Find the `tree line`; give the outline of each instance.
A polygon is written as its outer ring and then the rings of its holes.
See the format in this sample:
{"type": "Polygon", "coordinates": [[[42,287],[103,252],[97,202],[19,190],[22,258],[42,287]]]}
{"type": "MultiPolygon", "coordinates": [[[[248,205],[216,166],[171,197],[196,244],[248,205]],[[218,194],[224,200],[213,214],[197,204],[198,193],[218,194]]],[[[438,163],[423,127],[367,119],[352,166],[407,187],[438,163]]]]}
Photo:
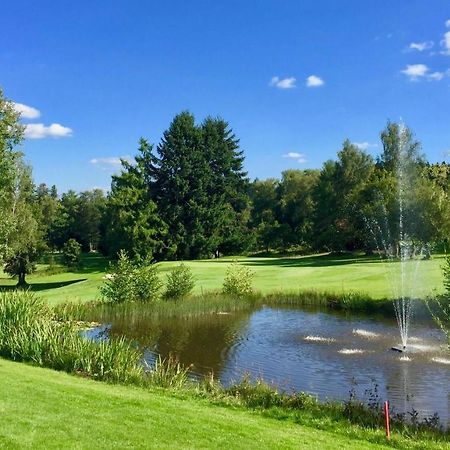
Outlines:
{"type": "Polygon", "coordinates": [[[445,242],[450,234],[450,164],[429,164],[422,153],[420,144],[409,129],[391,121],[380,134],[381,152],[376,159],[346,139],[335,160],[326,161],[318,170],[285,170],[279,179],[250,180],[244,169],[244,154],[229,124],[221,118],[208,117],[198,125],[190,112],[182,112],[175,117],[156,146],[142,138],[132,162],[123,160],[120,173],[112,176],[110,191],[106,194],[99,189],[78,193],[72,190],[59,195],[55,186],[35,185],[29,167],[17,149],[23,139],[23,131],[18,114],[0,90],[0,258],[7,272],[19,276],[19,282],[24,282],[26,273],[31,272],[39,255],[46,251],[59,251],[72,238],[86,251],[98,251],[114,258],[123,249],[136,260],[193,259],[252,252],[287,251],[299,252],[364,250],[368,253],[389,248],[398,255],[406,238],[419,245],[445,242]]]}

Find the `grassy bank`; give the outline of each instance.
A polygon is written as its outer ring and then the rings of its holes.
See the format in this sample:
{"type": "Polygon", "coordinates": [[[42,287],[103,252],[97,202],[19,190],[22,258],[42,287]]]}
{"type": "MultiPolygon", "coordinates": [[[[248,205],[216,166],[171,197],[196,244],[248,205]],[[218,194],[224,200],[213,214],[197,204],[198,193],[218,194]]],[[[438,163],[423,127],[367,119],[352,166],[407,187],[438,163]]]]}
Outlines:
{"type": "MultiPolygon", "coordinates": [[[[241,263],[249,267],[254,273],[254,288],[263,295],[274,293],[293,293],[309,291],[326,292],[341,295],[350,291],[365,293],[367,297],[378,300],[386,298],[391,298],[395,295],[390,281],[391,277],[396,277],[400,272],[400,264],[396,262],[390,264],[380,261],[379,257],[353,256],[312,255],[314,256],[278,258],[238,258],[241,263]]],[[[49,303],[53,305],[70,301],[92,301],[98,299],[99,293],[98,289],[109,265],[106,259],[98,255],[84,255],[82,269],[76,271],[59,273],[53,275],[46,273],[46,265],[40,265],[37,273],[28,277],[31,289],[36,292],[49,303]]],[[[230,258],[223,258],[216,260],[189,261],[185,263],[192,269],[196,282],[194,294],[220,290],[230,258]]],[[[416,293],[423,295],[442,292],[443,288],[441,268],[443,262],[442,257],[437,256],[430,260],[421,261],[417,274],[413,276],[416,293]]],[[[0,272],[0,289],[11,289],[16,282],[0,272]]],[[[158,263],[162,278],[177,263],[171,262],[158,263]]],[[[414,274],[416,262],[412,261],[408,265],[409,272],[414,274]]]]}
{"type": "MultiPolygon", "coordinates": [[[[308,412],[286,415],[276,408],[261,412],[234,405],[215,404],[188,392],[169,391],[157,388],[142,388],[112,385],[79,378],[46,369],[37,368],[0,359],[0,408],[2,412],[2,426],[0,430],[0,444],[2,448],[217,448],[306,448],[317,449],[356,448],[361,449],[386,448],[383,430],[371,430],[352,425],[348,422],[315,416],[308,412]]],[[[417,437],[407,438],[396,436],[394,430],[394,437],[389,446],[400,448],[446,448],[446,443],[417,437]]]]}
{"type": "MultiPolygon", "coordinates": [[[[117,385],[99,389],[128,393],[142,391],[136,394],[136,399],[148,398],[149,394],[159,395],[161,399],[160,405],[166,406],[173,398],[184,399],[183,407],[197,411],[194,418],[191,414],[187,420],[191,427],[192,445],[200,448],[204,439],[208,439],[210,434],[219,431],[209,425],[211,406],[226,408],[224,421],[237,410],[244,414],[252,410],[259,412],[262,421],[268,417],[279,420],[282,428],[296,423],[310,429],[315,428],[326,433],[335,433],[345,446],[349,439],[362,440],[375,444],[385,443],[382,426],[383,418],[379,408],[371,409],[354,400],[345,403],[331,402],[321,403],[307,394],[283,394],[262,383],[254,384],[244,380],[240,384],[225,388],[211,378],[195,381],[188,378],[186,370],[173,361],[161,362],[150,370],[144,371],[140,353],[122,341],[105,341],[97,342],[84,339],[76,331],[73,323],[59,322],[51,309],[28,292],[0,294],[0,356],[10,359],[80,375],[84,378],[106,381],[117,385]],[[128,385],[129,391],[122,391],[120,385],[128,385]]],[[[391,444],[399,448],[421,448],[424,443],[439,448],[448,436],[429,427],[407,426],[403,419],[395,422],[397,435],[391,444]]],[[[6,373],[2,379],[8,395],[4,394],[0,404],[3,411],[8,410],[8,422],[25,396],[30,400],[41,387],[37,383],[27,387],[27,383],[10,391],[6,373]],[[9,397],[16,407],[5,406],[5,398],[9,397]]],[[[45,412],[42,417],[31,415],[28,410],[19,412],[26,418],[27,426],[40,427],[34,422],[44,420],[49,427],[56,413],[59,421],[67,414],[67,409],[62,413],[52,404],[38,406],[45,412]]],[[[119,421],[118,414],[130,426],[134,426],[133,411],[127,411],[128,403],[122,405],[110,399],[106,405],[112,410],[117,409],[106,428],[119,421]]],[[[148,421],[157,420],[156,427],[161,425],[161,416],[165,416],[170,424],[185,420],[184,414],[174,408],[171,412],[161,411],[161,415],[153,416],[154,412],[142,411],[136,422],[142,421],[142,414],[149,416],[148,421]]],[[[87,399],[68,398],[58,397],[61,409],[75,407],[74,416],[79,403],[87,399]]],[[[241,434],[242,429],[235,417],[223,424],[232,433],[241,434]]],[[[108,440],[114,442],[123,434],[115,427],[104,431],[110,434],[108,440]]],[[[41,429],[39,439],[56,439],[54,429],[47,432],[41,429]]],[[[4,436],[5,443],[11,443],[11,436],[2,434],[9,428],[3,427],[0,436],[4,436]]],[[[49,383],[53,378],[64,379],[56,372],[48,372],[49,383]]],[[[322,436],[324,448],[331,447],[334,442],[322,436]]],[[[286,440],[279,448],[293,447],[294,441],[286,440]]],[[[182,441],[172,440],[174,446],[184,446],[182,432],[179,437],[182,441]]],[[[275,445],[275,428],[274,435],[268,433],[267,440],[275,445]]],[[[20,366],[24,373],[35,370],[24,364],[20,366]]],[[[251,435],[249,430],[249,441],[243,441],[237,448],[250,445],[251,435]]],[[[148,408],[159,409],[150,401],[142,403],[148,408]]],[[[98,404],[88,412],[96,418],[98,404]]],[[[136,441],[129,445],[152,442],[147,435],[146,441],[136,441]]],[[[70,418],[70,427],[78,427],[76,420],[70,418]]],[[[17,428],[17,420],[11,420],[10,426],[17,428]]],[[[43,394],[42,399],[53,402],[47,394],[43,394]]],[[[0,361],[0,366],[13,367],[4,361],[0,361]]],[[[301,429],[296,431],[299,436],[305,431],[301,429]]],[[[67,379],[67,385],[77,383],[67,379]]],[[[148,432],[152,440],[155,434],[148,432]]]]}

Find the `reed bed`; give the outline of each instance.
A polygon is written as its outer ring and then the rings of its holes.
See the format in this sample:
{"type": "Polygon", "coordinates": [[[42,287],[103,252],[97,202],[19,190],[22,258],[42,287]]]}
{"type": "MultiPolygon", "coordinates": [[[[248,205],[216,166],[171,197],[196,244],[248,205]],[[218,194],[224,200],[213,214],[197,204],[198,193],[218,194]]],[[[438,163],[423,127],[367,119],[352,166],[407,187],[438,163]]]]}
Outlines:
{"type": "Polygon", "coordinates": [[[143,368],[141,362],[141,354],[128,343],[122,339],[105,342],[95,342],[84,338],[80,335],[79,328],[73,322],[62,322],[55,319],[54,312],[30,292],[22,291],[0,293],[0,356],[17,361],[29,362],[37,365],[73,373],[78,373],[99,380],[126,383],[134,383],[142,378],[143,368]]]}
{"type": "Polygon", "coordinates": [[[78,303],[72,302],[56,306],[54,310],[56,315],[63,320],[71,320],[100,321],[104,318],[131,317],[135,316],[143,319],[150,318],[154,319],[176,317],[196,317],[202,315],[228,313],[243,311],[249,311],[262,306],[313,307],[362,312],[378,313],[389,315],[394,314],[391,300],[374,300],[366,294],[357,292],[341,293],[335,293],[315,291],[279,292],[268,294],[255,293],[241,297],[228,296],[216,291],[211,291],[176,301],[170,301],[158,300],[150,303],[130,302],[113,305],[101,302],[78,303]]]}

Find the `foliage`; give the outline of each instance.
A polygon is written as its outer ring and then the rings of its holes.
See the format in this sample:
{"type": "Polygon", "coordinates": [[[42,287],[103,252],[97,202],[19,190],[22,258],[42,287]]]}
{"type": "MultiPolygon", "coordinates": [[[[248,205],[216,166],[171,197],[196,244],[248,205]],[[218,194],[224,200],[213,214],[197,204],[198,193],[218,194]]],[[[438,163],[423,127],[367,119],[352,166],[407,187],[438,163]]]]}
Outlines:
{"type": "Polygon", "coordinates": [[[140,363],[141,355],[123,340],[97,342],[86,339],[80,335],[79,329],[72,323],[60,323],[54,320],[52,311],[40,300],[29,292],[20,291],[0,294],[0,356],[19,361],[27,361],[42,366],[74,373],[79,373],[100,380],[106,380],[125,383],[141,381],[143,369],[140,363]]]}
{"type": "Polygon", "coordinates": [[[149,302],[158,299],[161,284],[156,267],[148,262],[142,262],[139,264],[131,260],[125,250],[120,250],[117,263],[111,265],[110,271],[106,276],[105,282],[100,288],[101,294],[104,300],[109,303],[138,302],[149,302]]]}
{"type": "Polygon", "coordinates": [[[64,245],[62,251],[62,260],[65,265],[70,268],[75,268],[80,266],[81,260],[81,250],[82,246],[75,239],[71,238],[64,245]]]}
{"type": "Polygon", "coordinates": [[[186,387],[189,380],[188,374],[190,367],[184,367],[175,357],[171,355],[167,358],[164,359],[159,355],[156,360],[154,367],[149,372],[150,382],[157,386],[165,388],[180,389],[186,387]]]}
{"type": "Polygon", "coordinates": [[[108,255],[114,255],[121,249],[125,249],[131,257],[149,260],[155,255],[161,253],[167,239],[167,226],[161,218],[156,204],[150,196],[149,183],[150,175],[148,171],[152,160],[152,146],[144,139],[140,139],[139,153],[135,158],[134,164],[122,159],[122,172],[112,177],[111,193],[109,194],[105,216],[105,224],[106,232],[104,244],[104,249],[108,255]]]}
{"type": "Polygon", "coordinates": [[[38,201],[43,219],[48,224],[46,227],[46,233],[48,241],[50,247],[60,249],[70,239],[76,239],[82,246],[83,251],[87,252],[98,249],[103,239],[104,230],[103,229],[104,223],[103,222],[106,206],[106,199],[101,189],[95,189],[91,191],[85,191],[78,194],[71,190],[63,194],[59,200],[57,195],[56,188],[49,191],[45,186],[40,189],[41,193],[38,193],[38,201]]]}
{"type": "Polygon", "coordinates": [[[14,149],[22,142],[23,138],[24,127],[19,123],[20,115],[15,109],[13,103],[4,97],[2,89],[0,87],[0,263],[4,257],[10,254],[10,237],[15,227],[17,222],[14,214],[16,201],[16,189],[18,182],[19,175],[17,169],[22,160],[22,155],[14,149]]]}
{"type": "Polygon", "coordinates": [[[106,274],[104,283],[101,285],[100,290],[102,298],[107,302],[112,303],[122,303],[128,301],[132,301],[135,299],[134,286],[134,274],[135,268],[133,263],[125,250],[121,250],[118,255],[118,259],[116,263],[111,265],[109,272],[106,274]]]}
{"type": "Polygon", "coordinates": [[[45,247],[40,230],[33,201],[34,186],[31,175],[31,169],[20,160],[16,161],[16,185],[14,191],[14,200],[13,213],[14,223],[10,230],[8,238],[8,254],[5,258],[5,272],[13,276],[18,278],[18,285],[22,286],[26,284],[25,277],[36,269],[36,261],[42,253],[45,247]]]}
{"type": "Polygon", "coordinates": [[[164,296],[165,300],[179,300],[184,298],[188,296],[192,291],[195,285],[194,279],[191,268],[182,263],[172,269],[167,276],[166,286],[164,296]]]}
{"type": "Polygon", "coordinates": [[[238,146],[238,141],[226,122],[220,119],[207,118],[199,127],[195,123],[194,116],[186,111],[175,117],[164,135],[151,160],[146,177],[150,180],[149,190],[163,220],[170,227],[163,253],[167,258],[188,259],[203,257],[228,250],[236,240],[236,234],[242,238],[242,221],[245,221],[248,203],[246,174],[243,170],[243,155],[238,146]]]}
{"type": "Polygon", "coordinates": [[[156,265],[145,262],[147,263],[142,263],[134,269],[134,276],[133,291],[136,301],[146,303],[158,299],[162,284],[157,269],[156,265]]]}
{"type": "Polygon", "coordinates": [[[228,266],[222,288],[222,292],[227,295],[230,295],[236,297],[242,297],[250,295],[253,293],[253,289],[252,285],[254,274],[250,269],[238,263],[238,261],[234,261],[233,263],[228,266]]]}
{"type": "Polygon", "coordinates": [[[447,256],[444,264],[442,268],[444,281],[444,285],[446,292],[443,296],[435,296],[432,300],[428,299],[424,300],[433,318],[436,323],[446,335],[450,350],[450,256],[447,256]]]}

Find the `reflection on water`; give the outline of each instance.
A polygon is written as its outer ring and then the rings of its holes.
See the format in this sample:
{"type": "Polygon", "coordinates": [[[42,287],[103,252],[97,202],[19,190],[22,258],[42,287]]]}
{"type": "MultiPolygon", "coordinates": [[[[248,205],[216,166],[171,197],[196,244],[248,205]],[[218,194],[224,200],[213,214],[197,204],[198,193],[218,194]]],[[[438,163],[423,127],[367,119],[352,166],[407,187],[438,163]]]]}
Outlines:
{"type": "Polygon", "coordinates": [[[146,354],[151,361],[155,352],[165,356],[175,354],[184,365],[193,365],[193,371],[206,374],[212,370],[225,385],[238,381],[247,371],[255,378],[259,376],[283,389],[310,392],[322,399],[348,399],[350,389],[354,388],[362,399],[365,391],[377,385],[382,400],[389,399],[396,412],[419,411],[421,418],[437,411],[443,423],[450,423],[450,358],[445,349],[443,335],[429,322],[415,323],[411,337],[412,351],[406,354],[390,351],[391,346],[398,343],[398,329],[394,320],[301,309],[264,307],[253,311],[208,315],[185,318],[147,319],[137,315],[93,317],[107,325],[106,332],[111,336],[125,335],[147,350],[146,354]]]}

